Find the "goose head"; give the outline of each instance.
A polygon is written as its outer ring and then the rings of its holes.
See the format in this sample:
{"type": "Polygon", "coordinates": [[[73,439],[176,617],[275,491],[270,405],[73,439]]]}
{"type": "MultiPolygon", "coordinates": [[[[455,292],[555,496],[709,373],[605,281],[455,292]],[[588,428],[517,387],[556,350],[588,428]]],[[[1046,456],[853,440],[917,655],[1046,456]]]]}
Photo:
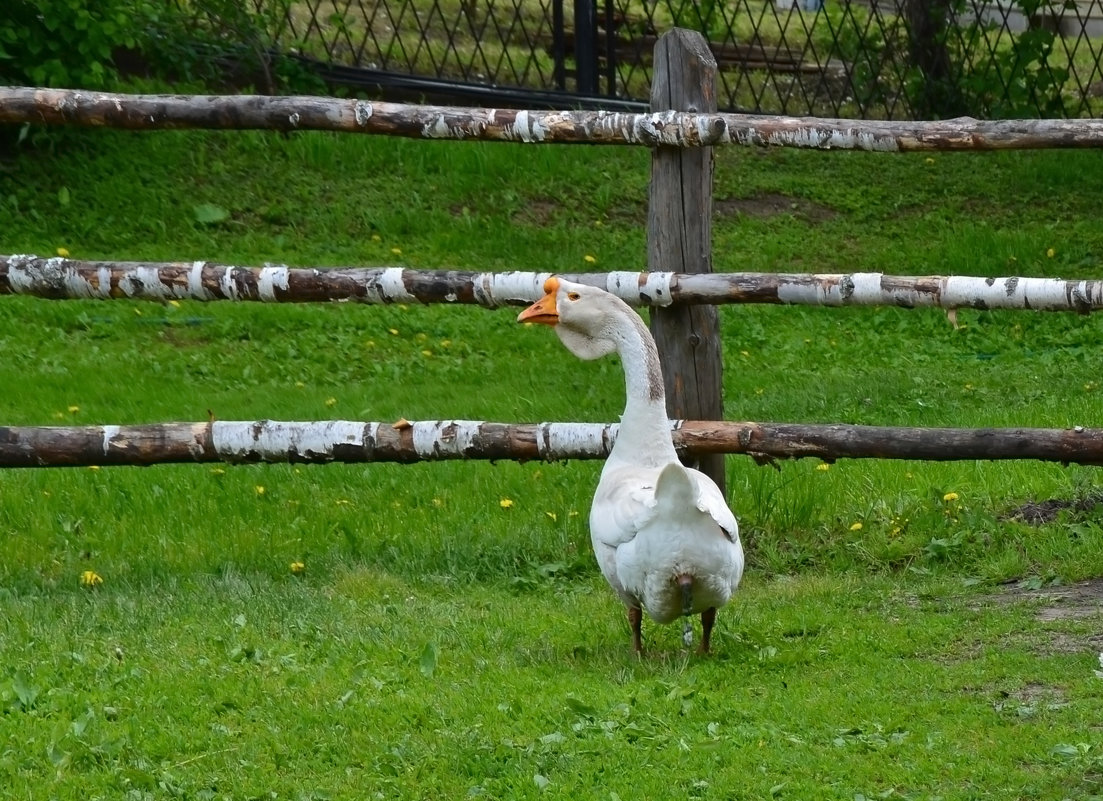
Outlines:
{"type": "Polygon", "coordinates": [[[517,321],[545,324],[553,327],[564,346],[576,356],[584,360],[596,359],[617,351],[622,339],[621,333],[625,324],[624,312],[636,316],[623,301],[597,288],[564,280],[553,276],[546,280],[543,287],[545,295],[518,315],[517,321]]]}

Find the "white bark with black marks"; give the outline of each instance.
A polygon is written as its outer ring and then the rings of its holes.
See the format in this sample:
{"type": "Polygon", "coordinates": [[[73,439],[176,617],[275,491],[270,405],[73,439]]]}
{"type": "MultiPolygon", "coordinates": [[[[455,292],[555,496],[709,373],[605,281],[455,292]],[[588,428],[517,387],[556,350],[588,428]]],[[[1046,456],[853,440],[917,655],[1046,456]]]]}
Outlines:
{"type": "Polygon", "coordinates": [[[721,145],[768,146],[896,152],[1103,147],[1103,120],[977,120],[969,117],[923,122],[895,122],[719,113],[674,112],[630,113],[582,110],[549,111],[412,105],[310,96],[210,95],[141,95],[26,87],[0,87],[0,124],[75,125],[143,130],[172,129],[260,129],[281,131],[320,130],[432,139],[551,143],[626,144],[648,146],[700,147],[721,145]]]}
{"type": "MultiPolygon", "coordinates": [[[[399,268],[292,268],[281,264],[255,268],[204,262],[136,262],[90,261],[22,255],[0,255],[0,294],[22,294],[57,299],[224,300],[274,302],[447,303],[477,304],[489,308],[511,305],[527,305],[543,295],[542,284],[551,273],[518,271],[494,273],[452,270],[415,270],[399,268]]],[[[1054,278],[943,276],[897,276],[878,273],[823,274],[747,273],[704,274],[617,271],[608,273],[560,274],[569,280],[603,288],[634,306],[757,303],[833,306],[874,306],[1006,309],[1088,312],[1103,309],[1103,280],[1066,280],[1054,278]]]]}
{"type": "MultiPolygon", "coordinates": [[[[311,462],[315,463],[412,462],[462,459],[527,460],[604,459],[609,455],[619,430],[616,424],[578,423],[515,424],[454,420],[387,423],[347,421],[287,422],[265,420],[249,422],[166,423],[162,424],[40,427],[0,427],[0,467],[39,467],[137,465],[190,462],[311,462]]],[[[681,455],[746,454],[761,462],[809,457],[829,461],[845,458],[915,459],[936,461],[1029,459],[1103,466],[1103,429],[1042,429],[1020,428],[958,429],[706,421],[673,421],[673,442],[681,455]]]]}

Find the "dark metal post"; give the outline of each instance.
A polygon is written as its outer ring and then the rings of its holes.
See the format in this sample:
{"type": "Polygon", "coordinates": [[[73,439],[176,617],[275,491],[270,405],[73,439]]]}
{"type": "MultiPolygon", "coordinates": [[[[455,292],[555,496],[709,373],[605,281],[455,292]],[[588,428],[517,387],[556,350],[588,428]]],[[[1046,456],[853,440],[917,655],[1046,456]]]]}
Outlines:
{"type": "Polygon", "coordinates": [[[613,97],[617,95],[617,65],[616,50],[617,38],[614,0],[605,0],[605,44],[606,66],[606,95],[613,97]]]}
{"type": "Polygon", "coordinates": [[[553,0],[552,6],[553,24],[553,44],[554,78],[556,88],[561,91],[566,90],[565,47],[565,33],[564,0],[553,0]]]}
{"type": "Polygon", "coordinates": [[[577,89],[578,93],[592,95],[598,94],[597,21],[594,0],[574,0],[575,54],[577,89]]]}

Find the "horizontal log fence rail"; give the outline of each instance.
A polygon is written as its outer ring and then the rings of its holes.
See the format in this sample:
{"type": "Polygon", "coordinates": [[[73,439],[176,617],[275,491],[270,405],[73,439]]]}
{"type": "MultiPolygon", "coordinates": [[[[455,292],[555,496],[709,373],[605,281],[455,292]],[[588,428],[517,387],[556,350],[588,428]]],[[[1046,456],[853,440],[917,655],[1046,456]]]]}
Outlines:
{"type": "Polygon", "coordinates": [[[145,130],[166,129],[259,129],[279,131],[320,130],[432,139],[559,143],[620,144],[692,148],[723,145],[768,146],[896,152],[1103,147],[1103,120],[1016,120],[982,121],[971,118],[918,122],[898,122],[671,111],[644,113],[574,110],[550,111],[412,105],[310,96],[139,95],[27,87],[0,87],[0,124],[81,125],[145,130]]]}
{"type": "MultiPolygon", "coordinates": [[[[617,435],[617,424],[559,423],[517,424],[456,420],[388,423],[343,421],[287,422],[263,421],[48,427],[0,427],[0,468],[106,466],[209,462],[307,462],[316,463],[411,462],[462,459],[551,461],[606,458],[617,435]]],[[[679,421],[672,424],[675,445],[683,455],[746,454],[760,462],[811,457],[830,462],[842,458],[912,459],[934,461],[1027,459],[1103,466],[1103,429],[978,428],[974,429],[887,427],[832,424],[777,424],[746,422],[679,421]]]]}
{"type": "MultiPolygon", "coordinates": [[[[281,264],[258,267],[229,266],[207,262],[141,262],[87,261],[19,255],[0,255],[0,294],[20,294],[56,299],[109,299],[288,302],[350,301],[371,304],[403,302],[475,304],[489,308],[530,303],[543,295],[542,284],[551,272],[518,272],[495,273],[454,270],[416,270],[400,268],[291,268],[281,264]]],[[[1069,281],[1051,278],[943,276],[906,277],[872,273],[826,274],[619,272],[564,274],[572,280],[602,287],[634,306],[752,303],[794,304],[828,306],[888,306],[1093,312],[1103,309],[1103,280],[1069,281]]]]}

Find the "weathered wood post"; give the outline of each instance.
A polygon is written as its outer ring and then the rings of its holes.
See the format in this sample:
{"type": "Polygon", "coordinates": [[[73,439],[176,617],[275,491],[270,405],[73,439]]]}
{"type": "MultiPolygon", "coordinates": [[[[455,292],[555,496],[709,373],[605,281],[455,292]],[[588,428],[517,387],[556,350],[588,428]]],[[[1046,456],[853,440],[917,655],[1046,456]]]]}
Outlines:
{"type": "MultiPolygon", "coordinates": [[[[711,236],[713,155],[711,147],[683,148],[665,146],[653,149],[649,201],[648,234],[648,270],[685,273],[712,273],[711,236]]],[[[709,304],[696,306],[651,310],[650,325],[663,363],[668,415],[673,419],[723,420],[721,350],[717,309],[709,304]]],[[[655,47],[651,111],[675,110],[704,113],[716,111],[717,63],[701,33],[676,28],[661,36],[655,47]]],[[[721,453],[698,456],[697,465],[726,492],[724,457],[721,453]]]]}

